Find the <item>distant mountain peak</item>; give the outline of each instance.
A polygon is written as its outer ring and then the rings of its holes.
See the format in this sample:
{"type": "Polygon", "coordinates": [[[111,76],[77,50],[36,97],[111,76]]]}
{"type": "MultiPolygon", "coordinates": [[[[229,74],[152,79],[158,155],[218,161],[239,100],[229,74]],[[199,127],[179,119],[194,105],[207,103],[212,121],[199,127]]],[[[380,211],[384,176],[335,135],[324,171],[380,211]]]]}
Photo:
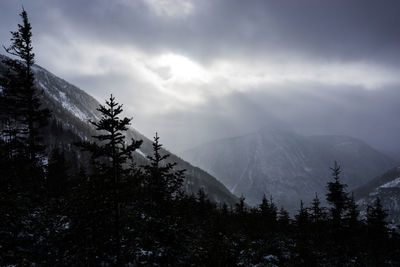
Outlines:
{"type": "Polygon", "coordinates": [[[186,151],[183,154],[190,162],[208,171],[222,182],[236,195],[244,195],[249,203],[253,205],[259,204],[263,195],[272,195],[275,200],[293,210],[297,209],[300,199],[306,202],[314,197],[316,192],[325,196],[326,184],[331,177],[330,168],[335,160],[343,166],[343,180],[352,188],[359,186],[394,164],[392,160],[372,148],[362,141],[352,137],[331,135],[303,136],[285,128],[268,128],[264,127],[254,133],[243,136],[218,140],[186,151]]]}

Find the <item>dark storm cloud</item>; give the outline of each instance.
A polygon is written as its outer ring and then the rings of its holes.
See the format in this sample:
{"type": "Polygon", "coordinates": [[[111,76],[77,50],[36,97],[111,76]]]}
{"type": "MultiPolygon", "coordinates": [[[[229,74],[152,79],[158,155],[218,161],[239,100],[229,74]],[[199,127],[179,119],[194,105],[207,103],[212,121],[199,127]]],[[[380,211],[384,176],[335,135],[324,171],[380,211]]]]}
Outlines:
{"type": "MultiPolygon", "coordinates": [[[[275,50],[282,52],[286,50],[291,50],[295,53],[308,53],[306,55],[333,58],[338,57],[342,60],[352,59],[359,60],[383,60],[397,63],[399,58],[398,48],[400,44],[400,5],[399,1],[285,1],[227,1],[196,1],[193,14],[183,19],[171,19],[157,18],[139,1],[128,9],[122,5],[100,8],[97,1],[89,8],[91,12],[88,18],[84,8],[73,9],[71,13],[80,10],[78,20],[80,25],[84,25],[89,18],[92,33],[103,35],[101,28],[106,30],[105,39],[112,33],[115,40],[135,43],[140,42],[141,47],[174,47],[184,53],[190,52],[205,58],[234,53],[246,56],[250,53],[263,54],[267,55],[275,50]]],[[[77,1],[78,7],[83,1],[77,1]]]]}
{"type": "MultiPolygon", "coordinates": [[[[24,1],[35,21],[40,22],[41,32],[50,31],[59,35],[63,34],[63,27],[67,25],[79,34],[100,42],[135,45],[145,50],[162,50],[166,48],[206,60],[216,57],[233,55],[237,56],[264,55],[272,54],[276,51],[283,53],[304,55],[315,58],[349,60],[372,60],[381,62],[396,63],[400,60],[398,49],[400,42],[400,2],[395,0],[379,1],[349,1],[345,0],[327,1],[308,0],[300,1],[248,1],[232,0],[190,1],[193,5],[193,12],[184,17],[172,18],[157,15],[144,0],[128,1],[124,0],[108,1],[102,0],[70,1],[52,0],[24,1]]],[[[10,0],[2,1],[2,14],[9,16],[9,12],[3,11],[11,6],[15,9],[10,0]]]]}

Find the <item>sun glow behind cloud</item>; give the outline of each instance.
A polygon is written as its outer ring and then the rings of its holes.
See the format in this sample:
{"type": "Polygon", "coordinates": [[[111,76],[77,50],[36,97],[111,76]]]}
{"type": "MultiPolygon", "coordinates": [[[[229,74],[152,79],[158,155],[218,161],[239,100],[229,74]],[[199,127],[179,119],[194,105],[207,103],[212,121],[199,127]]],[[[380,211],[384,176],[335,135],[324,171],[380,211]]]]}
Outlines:
{"type": "MultiPolygon", "coordinates": [[[[45,61],[48,68],[73,81],[73,76],[78,75],[92,77],[117,77],[122,88],[117,88],[121,95],[131,95],[133,100],[138,92],[144,98],[153,104],[132,103],[132,105],[139,106],[141,111],[150,114],[189,109],[195,106],[203,104],[213,97],[219,97],[236,92],[245,92],[257,90],[268,90],[273,91],[291,84],[317,84],[337,86],[358,86],[366,89],[373,90],[391,84],[400,83],[400,79],[396,73],[383,67],[367,62],[329,62],[313,61],[309,59],[293,57],[284,61],[277,57],[261,58],[217,58],[206,64],[193,60],[189,56],[166,50],[152,55],[132,46],[123,46],[95,45],[80,38],[72,38],[67,48],[60,44],[61,40],[42,35],[38,41],[40,49],[45,49],[46,53],[39,52],[40,61],[45,61]]],[[[110,88],[92,88],[92,92],[99,100],[107,96],[98,93],[110,88]]]]}
{"type": "Polygon", "coordinates": [[[200,65],[196,63],[188,58],[181,55],[170,53],[161,55],[156,61],[158,62],[156,64],[162,67],[165,67],[169,69],[171,75],[170,79],[165,80],[171,80],[179,82],[187,82],[196,81],[205,83],[210,81],[211,77],[210,73],[200,65]]]}
{"type": "MultiPolygon", "coordinates": [[[[274,51],[270,53],[238,55],[219,55],[204,61],[198,60],[189,52],[181,49],[159,48],[148,51],[133,43],[117,43],[95,42],[71,26],[62,14],[56,12],[57,21],[63,29],[62,38],[50,34],[42,33],[36,37],[36,50],[38,57],[38,63],[86,90],[100,100],[104,99],[110,91],[116,91],[127,100],[126,105],[144,114],[153,114],[188,110],[206,103],[213,98],[223,97],[237,92],[244,93],[259,90],[272,92],[298,86],[304,88],[318,84],[336,87],[360,87],[371,91],[389,85],[400,83],[400,78],[395,70],[371,61],[352,60],[342,61],[337,59],[325,60],[285,51],[274,51]],[[89,82],[80,84],[80,80],[89,82]]],[[[193,15],[192,0],[176,0],[175,14],[193,15]]],[[[158,6],[159,11],[154,10],[159,16],[162,9],[169,9],[167,1],[146,0],[146,5],[158,6]]],[[[126,0],[119,0],[127,5],[133,3],[126,0]]]]}

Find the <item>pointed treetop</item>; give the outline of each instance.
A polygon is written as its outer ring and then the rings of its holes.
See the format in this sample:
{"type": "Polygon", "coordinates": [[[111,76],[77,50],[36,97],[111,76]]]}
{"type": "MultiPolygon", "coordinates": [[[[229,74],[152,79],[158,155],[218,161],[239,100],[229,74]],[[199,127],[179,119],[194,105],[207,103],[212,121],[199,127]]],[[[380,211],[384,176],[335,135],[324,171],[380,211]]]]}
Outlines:
{"type": "Polygon", "coordinates": [[[11,39],[12,43],[9,47],[2,46],[8,54],[13,55],[19,57],[25,61],[30,66],[34,64],[34,56],[31,38],[32,38],[32,31],[31,33],[32,28],[29,21],[27,13],[23,7],[20,15],[22,19],[22,25],[18,24],[18,31],[11,31],[12,37],[11,39]]]}
{"type": "Polygon", "coordinates": [[[338,180],[341,172],[341,167],[338,165],[337,161],[334,161],[334,167],[330,167],[330,168],[332,172],[332,174],[335,180],[338,180]]]}

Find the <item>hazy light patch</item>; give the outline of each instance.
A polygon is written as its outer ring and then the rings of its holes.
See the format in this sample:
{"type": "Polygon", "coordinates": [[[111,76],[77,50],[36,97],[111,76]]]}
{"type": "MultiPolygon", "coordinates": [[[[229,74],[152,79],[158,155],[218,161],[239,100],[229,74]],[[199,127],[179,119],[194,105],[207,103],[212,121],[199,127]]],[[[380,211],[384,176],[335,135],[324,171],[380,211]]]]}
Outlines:
{"type": "Polygon", "coordinates": [[[155,56],[143,53],[133,47],[114,47],[98,45],[94,46],[90,43],[80,41],[81,39],[75,38],[68,42],[68,46],[63,46],[61,40],[42,35],[38,42],[43,44],[39,47],[47,52],[41,53],[38,63],[51,70],[56,74],[72,82],[76,76],[85,77],[92,77],[89,79],[100,79],[115,80],[115,84],[119,84],[118,88],[112,88],[108,83],[101,86],[109,88],[89,88],[97,99],[103,99],[108,96],[102,93],[111,90],[116,90],[127,99],[135,99],[135,103],[126,102],[127,106],[132,104],[140,106],[140,112],[147,114],[161,113],[173,110],[185,110],[191,106],[203,103],[206,99],[199,86],[207,79],[207,73],[197,64],[182,56],[169,53],[155,56]]]}
{"type": "Polygon", "coordinates": [[[176,54],[171,53],[165,54],[160,56],[157,61],[156,64],[161,67],[165,67],[170,69],[171,75],[170,79],[166,79],[167,81],[178,82],[186,82],[190,81],[205,82],[209,82],[211,75],[203,67],[186,57],[176,54]]]}
{"type": "Polygon", "coordinates": [[[157,16],[163,17],[176,18],[183,18],[193,13],[194,9],[194,6],[192,0],[143,0],[154,12],[157,16]]]}
{"type": "Polygon", "coordinates": [[[215,76],[223,80],[225,84],[237,91],[243,92],[257,88],[263,87],[263,85],[281,85],[295,83],[318,83],[328,85],[333,85],[360,86],[366,89],[377,89],[390,84],[400,83],[400,79],[398,75],[391,70],[378,66],[362,62],[345,63],[329,62],[325,63],[305,62],[292,62],[288,63],[272,62],[240,62],[220,61],[215,64],[211,70],[215,73],[219,73],[215,76]]]}
{"type": "Polygon", "coordinates": [[[42,34],[38,40],[38,64],[46,63],[42,65],[68,80],[77,75],[90,77],[94,79],[105,78],[118,84],[118,88],[107,88],[91,89],[97,99],[102,99],[108,95],[99,95],[107,90],[118,90],[121,96],[129,96],[132,101],[125,104],[138,106],[143,114],[156,114],[177,111],[184,111],[203,104],[215,97],[221,97],[237,92],[244,93],[259,90],[276,92],[295,84],[305,87],[309,84],[316,84],[336,86],[355,86],[367,89],[377,89],[386,85],[400,83],[400,77],[392,70],[365,62],[317,62],[309,60],[293,58],[283,61],[272,57],[266,60],[262,58],[252,59],[215,59],[207,65],[195,61],[188,56],[166,51],[159,54],[148,54],[132,46],[120,46],[94,45],[80,36],[68,39],[67,43],[63,40],[42,34]]]}
{"type": "Polygon", "coordinates": [[[207,98],[207,87],[213,82],[213,74],[197,63],[184,56],[172,53],[166,53],[150,58],[147,63],[149,70],[156,74],[159,78],[153,80],[164,93],[169,95],[179,101],[179,105],[171,105],[175,109],[179,109],[204,103],[207,98]]]}

